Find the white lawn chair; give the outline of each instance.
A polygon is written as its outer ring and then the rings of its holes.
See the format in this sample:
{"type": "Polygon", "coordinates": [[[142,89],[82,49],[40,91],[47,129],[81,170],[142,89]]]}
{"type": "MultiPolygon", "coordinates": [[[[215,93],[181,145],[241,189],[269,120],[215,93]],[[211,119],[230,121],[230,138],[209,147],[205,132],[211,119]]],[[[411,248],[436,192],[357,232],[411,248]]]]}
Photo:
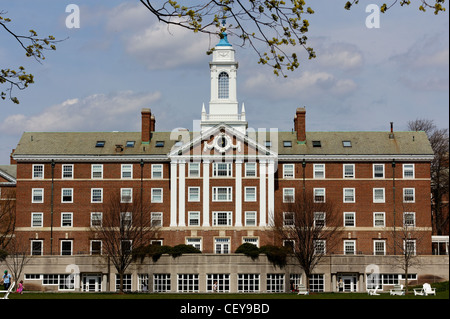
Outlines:
{"type": "Polygon", "coordinates": [[[423,296],[432,295],[436,295],[436,289],[431,287],[431,285],[427,283],[424,283],[422,288],[418,289],[414,289],[414,294],[417,295],[425,295],[423,296]]]}
{"type": "Polygon", "coordinates": [[[380,295],[376,292],[381,289],[378,288],[378,286],[374,288],[367,289],[368,295],[380,295]]]}
{"type": "Polygon", "coordinates": [[[304,285],[300,284],[297,288],[298,288],[298,295],[309,295],[309,292],[304,285]]]}
{"type": "Polygon", "coordinates": [[[2,297],[0,297],[0,299],[8,299],[9,294],[12,292],[15,285],[15,282],[12,282],[9,288],[7,289],[9,290],[0,290],[0,293],[4,293],[4,296],[2,297]]]}
{"type": "Polygon", "coordinates": [[[390,295],[405,295],[405,290],[403,289],[403,285],[395,285],[394,284],[393,289],[390,290],[390,295]]]}

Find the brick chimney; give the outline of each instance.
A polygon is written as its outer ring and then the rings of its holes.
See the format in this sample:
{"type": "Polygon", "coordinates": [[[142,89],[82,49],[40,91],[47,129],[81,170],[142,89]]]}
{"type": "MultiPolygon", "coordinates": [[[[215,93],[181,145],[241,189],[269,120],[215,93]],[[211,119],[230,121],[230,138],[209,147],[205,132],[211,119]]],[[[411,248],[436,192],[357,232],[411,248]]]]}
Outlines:
{"type": "Polygon", "coordinates": [[[296,113],[294,120],[294,128],[297,134],[297,140],[301,142],[307,141],[306,140],[306,133],[305,129],[306,125],[306,109],[304,108],[297,108],[296,113]]]}
{"type": "Polygon", "coordinates": [[[152,115],[151,114],[151,110],[147,108],[143,108],[141,111],[141,120],[142,118],[141,127],[141,137],[142,143],[147,144],[150,142],[151,136],[151,119],[152,115]]]}
{"type": "Polygon", "coordinates": [[[156,120],[154,115],[151,115],[150,122],[150,132],[155,132],[155,128],[156,120]]]}

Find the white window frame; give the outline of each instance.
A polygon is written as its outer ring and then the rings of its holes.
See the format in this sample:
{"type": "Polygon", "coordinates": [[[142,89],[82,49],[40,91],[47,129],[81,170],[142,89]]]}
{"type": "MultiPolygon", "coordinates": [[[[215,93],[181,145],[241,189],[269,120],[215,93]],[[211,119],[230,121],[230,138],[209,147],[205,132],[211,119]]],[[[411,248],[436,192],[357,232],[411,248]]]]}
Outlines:
{"type": "Polygon", "coordinates": [[[163,188],[151,188],[151,202],[154,203],[163,203],[163,188]],[[155,192],[160,190],[160,199],[158,199],[159,196],[155,196],[155,192]]]}
{"type": "Polygon", "coordinates": [[[61,178],[64,179],[73,179],[74,177],[74,165],[72,164],[64,164],[62,165],[61,178]],[[70,176],[65,176],[65,173],[70,173],[70,176]],[[71,169],[67,171],[64,169],[69,168],[71,169]]]}
{"type": "Polygon", "coordinates": [[[283,203],[294,203],[295,201],[295,188],[283,188],[283,203]],[[292,198],[290,201],[289,196],[292,196],[292,198]],[[288,194],[288,192],[292,192],[292,194],[288,194]]]}
{"type": "Polygon", "coordinates": [[[64,255],[69,256],[69,255],[72,256],[73,254],[73,240],[69,240],[65,239],[60,241],[60,253],[62,257],[64,255]],[[63,251],[63,244],[65,244],[66,243],[70,243],[70,253],[63,253],[67,251],[63,251]]]}
{"type": "Polygon", "coordinates": [[[346,203],[355,203],[356,201],[356,199],[355,188],[343,188],[343,202],[346,203]],[[352,195],[352,199],[351,200],[347,200],[346,190],[347,191],[351,191],[352,195]]]}
{"type": "Polygon", "coordinates": [[[73,227],[73,212],[61,212],[61,227],[65,227],[63,228],[69,227],[73,227]],[[64,225],[64,221],[66,224],[68,221],[69,225],[64,225]],[[67,218],[68,216],[68,220],[67,218]]]}
{"type": "Polygon", "coordinates": [[[324,179],[326,178],[325,171],[326,170],[325,165],[324,163],[320,164],[313,164],[313,178],[316,179],[324,179]]]}
{"type": "Polygon", "coordinates": [[[343,178],[346,179],[354,179],[355,177],[355,164],[343,164],[343,178]],[[352,171],[351,175],[346,174],[346,167],[352,167],[352,171]]]}
{"type": "Polygon", "coordinates": [[[198,162],[190,162],[188,165],[188,177],[195,178],[199,178],[200,176],[200,163],[198,162]]]}
{"type": "Polygon", "coordinates": [[[232,197],[233,189],[232,187],[214,187],[212,188],[213,192],[213,196],[212,201],[215,202],[232,202],[233,196],[232,197]],[[219,198],[219,195],[223,196],[223,194],[219,194],[219,191],[221,191],[225,190],[226,188],[226,195],[225,193],[226,199],[224,200],[219,198]]]}
{"type": "Polygon", "coordinates": [[[415,212],[404,212],[403,215],[403,226],[404,228],[411,227],[415,227],[416,225],[416,216],[415,212]],[[413,221],[409,224],[407,224],[407,216],[412,216],[411,221],[413,221]]]}
{"type": "Polygon", "coordinates": [[[245,193],[244,200],[246,202],[256,202],[257,200],[257,187],[244,187],[244,195],[245,193]],[[250,195],[251,195],[252,190],[254,191],[253,194],[254,197],[252,199],[250,195]]]}
{"type": "Polygon", "coordinates": [[[213,162],[213,177],[217,177],[221,178],[228,177],[232,177],[233,175],[232,169],[233,165],[232,164],[234,163],[226,162],[213,162]],[[219,171],[219,165],[226,165],[226,168],[224,169],[220,169],[219,171]],[[219,172],[224,172],[227,174],[223,175],[219,175],[219,172]]]}
{"type": "Polygon", "coordinates": [[[283,164],[283,178],[288,179],[294,179],[295,177],[295,164],[283,164]]]}
{"type": "Polygon", "coordinates": [[[373,188],[373,203],[385,203],[386,196],[385,192],[385,188],[373,188]],[[377,199],[376,197],[376,193],[377,189],[378,191],[382,190],[383,198],[381,199],[377,199]]]}
{"type": "Polygon", "coordinates": [[[152,164],[151,167],[151,178],[154,179],[163,179],[163,164],[152,164]]]}
{"type": "Polygon", "coordinates": [[[120,192],[121,203],[132,203],[133,201],[133,189],[131,188],[122,188],[121,187],[120,192]],[[129,199],[126,198],[126,194],[123,193],[128,192],[129,192],[129,199]]]}
{"type": "Polygon", "coordinates": [[[151,226],[154,227],[163,227],[163,213],[161,212],[151,212],[151,226]]]}
{"type": "Polygon", "coordinates": [[[185,238],[186,242],[186,245],[189,245],[194,247],[195,248],[199,249],[201,251],[203,250],[202,243],[203,242],[201,237],[187,237],[185,238]]]}
{"type": "Polygon", "coordinates": [[[356,240],[345,240],[344,239],[343,244],[344,255],[356,255],[356,240]],[[352,248],[351,250],[347,250],[348,248],[352,248]]]}
{"type": "Polygon", "coordinates": [[[30,255],[35,256],[39,256],[43,255],[43,248],[44,250],[43,240],[31,240],[30,243],[30,255]],[[38,251],[33,250],[33,247],[34,243],[39,243],[40,245],[40,249],[38,254],[35,253],[38,251]]]}
{"type": "Polygon", "coordinates": [[[103,203],[103,188],[91,188],[91,203],[103,203]],[[94,199],[94,191],[100,191],[100,199],[99,201],[95,200],[94,199]]]}
{"type": "Polygon", "coordinates": [[[320,239],[315,239],[317,240],[313,240],[314,244],[314,254],[318,255],[319,254],[325,255],[326,253],[326,240],[320,239]]]}
{"type": "Polygon", "coordinates": [[[325,203],[326,201],[326,188],[314,188],[313,191],[313,197],[314,195],[313,201],[316,203],[325,203]],[[316,193],[316,191],[321,191],[319,190],[323,190],[323,201],[320,201],[316,200],[316,196],[319,196],[316,193]]]}
{"type": "Polygon", "coordinates": [[[246,162],[245,165],[245,177],[257,177],[257,163],[255,162],[246,162]],[[253,166],[255,167],[252,167],[253,166]]]}
{"type": "Polygon", "coordinates": [[[245,226],[248,226],[253,227],[257,226],[257,212],[255,211],[246,211],[245,214],[245,226]]]}
{"type": "Polygon", "coordinates": [[[415,188],[407,187],[409,188],[403,188],[403,202],[406,203],[415,203],[415,188]],[[412,190],[412,195],[410,194],[408,194],[408,196],[412,196],[412,200],[407,200],[406,196],[407,196],[406,192],[412,190]]]}
{"type": "Polygon", "coordinates": [[[90,217],[90,226],[93,227],[101,227],[102,225],[103,217],[103,213],[101,212],[91,212],[90,217]],[[93,223],[95,222],[96,224],[93,223]]]}
{"type": "Polygon", "coordinates": [[[73,203],[74,193],[73,188],[62,188],[61,191],[61,203],[73,203]],[[70,192],[70,200],[64,200],[64,194],[65,190],[66,192],[70,192]]]}
{"type": "Polygon", "coordinates": [[[32,167],[32,179],[44,179],[44,165],[42,164],[33,164],[32,167]],[[39,169],[40,167],[40,171],[39,169]]]}
{"type": "Polygon", "coordinates": [[[384,179],[385,177],[385,164],[384,164],[376,163],[378,164],[373,164],[373,178],[376,179],[384,179]],[[381,166],[382,168],[382,176],[376,176],[377,173],[380,173],[376,171],[376,167],[380,167],[381,166]]]}
{"type": "Polygon", "coordinates": [[[121,179],[133,179],[133,164],[122,164],[121,167],[121,179]],[[128,175],[130,176],[125,176],[128,175]]]}
{"type": "Polygon", "coordinates": [[[200,211],[189,211],[188,214],[188,226],[200,227],[200,217],[201,216],[200,211]],[[196,223],[193,223],[193,221],[196,221],[196,223]]]}
{"type": "Polygon", "coordinates": [[[102,255],[102,252],[103,244],[101,240],[90,240],[90,255],[97,255],[102,255]],[[96,253],[94,254],[93,248],[93,244],[95,243],[99,243],[100,245],[99,253],[96,253]]]}
{"type": "Polygon", "coordinates": [[[103,164],[91,164],[91,179],[103,179],[103,164]],[[98,175],[100,176],[95,176],[98,175]]]}
{"type": "Polygon", "coordinates": [[[385,227],[385,212],[373,212],[373,227],[385,227]],[[382,219],[380,218],[376,218],[377,213],[378,215],[382,215],[382,219]],[[377,225],[377,222],[381,222],[382,220],[382,225],[377,225]]]}
{"type": "Polygon", "coordinates": [[[283,212],[283,226],[286,227],[291,227],[295,226],[295,213],[293,212],[283,212]]]}
{"type": "Polygon", "coordinates": [[[314,223],[314,227],[326,227],[326,212],[315,212],[313,213],[314,223]]]}
{"type": "Polygon", "coordinates": [[[407,239],[405,240],[404,238],[403,243],[403,248],[405,253],[407,249],[407,245],[409,244],[413,244],[413,250],[412,255],[416,255],[417,244],[415,239],[407,239]]]}
{"type": "Polygon", "coordinates": [[[188,202],[200,202],[200,187],[188,187],[188,202]],[[194,198],[193,195],[197,195],[194,198]],[[196,194],[195,193],[196,190],[196,194]]]}
{"type": "Polygon", "coordinates": [[[403,164],[403,179],[414,179],[415,177],[415,165],[413,164],[403,164]],[[411,176],[406,176],[408,175],[404,173],[410,173],[413,175],[411,176]],[[409,167],[411,168],[408,168],[409,167]]]}
{"type": "Polygon", "coordinates": [[[378,240],[373,240],[373,255],[386,255],[386,242],[385,240],[381,240],[377,239],[378,240]],[[377,243],[378,245],[382,244],[382,251],[378,248],[381,248],[378,246],[377,248],[377,243]]]}
{"type": "Polygon", "coordinates": [[[44,216],[42,212],[32,212],[31,215],[31,227],[35,227],[35,228],[39,227],[43,227],[43,216],[44,216]],[[36,225],[35,223],[36,221],[36,225]]]}
{"type": "Polygon", "coordinates": [[[230,248],[231,250],[231,239],[228,237],[215,237],[214,240],[214,253],[217,254],[227,254],[231,253],[230,248]]]}
{"type": "Polygon", "coordinates": [[[356,227],[356,213],[354,212],[344,212],[343,215],[343,226],[346,227],[356,227]],[[353,225],[351,225],[347,224],[347,221],[349,221],[351,220],[353,221],[353,225]],[[347,219],[346,216],[352,216],[352,219],[347,219]]]}
{"type": "Polygon", "coordinates": [[[44,188],[33,188],[32,191],[32,203],[44,203],[44,188]],[[37,192],[41,192],[41,199],[39,200],[35,200],[35,197],[38,195],[34,193],[37,192]]]}
{"type": "MultiPolygon", "coordinates": [[[[213,226],[218,227],[228,227],[233,225],[232,216],[233,215],[231,211],[214,211],[213,214],[213,226]],[[226,224],[218,224],[219,220],[219,214],[226,214],[225,216],[226,224]]],[[[223,220],[222,216],[221,219],[222,220],[223,220]]]]}

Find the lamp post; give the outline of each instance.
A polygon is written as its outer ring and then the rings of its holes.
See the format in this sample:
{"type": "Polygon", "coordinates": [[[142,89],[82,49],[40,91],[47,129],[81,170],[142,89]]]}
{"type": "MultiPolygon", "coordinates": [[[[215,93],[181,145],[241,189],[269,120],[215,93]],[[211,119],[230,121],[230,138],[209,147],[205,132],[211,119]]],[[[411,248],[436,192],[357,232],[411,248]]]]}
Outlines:
{"type": "Polygon", "coordinates": [[[394,158],[392,161],[392,162],[393,190],[393,231],[394,251],[394,255],[396,255],[396,204],[395,195],[396,191],[395,184],[395,171],[396,163],[394,158]]]}
{"type": "Polygon", "coordinates": [[[54,200],[54,174],[55,162],[52,158],[51,165],[51,218],[50,237],[50,255],[54,254],[53,253],[53,220],[54,200]]]}

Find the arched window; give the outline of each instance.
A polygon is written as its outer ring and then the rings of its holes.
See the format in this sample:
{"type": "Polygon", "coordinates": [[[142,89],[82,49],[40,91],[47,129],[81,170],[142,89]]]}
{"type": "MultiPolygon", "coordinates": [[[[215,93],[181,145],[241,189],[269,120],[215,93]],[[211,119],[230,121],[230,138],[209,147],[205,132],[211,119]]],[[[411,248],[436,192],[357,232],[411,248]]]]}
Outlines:
{"type": "Polygon", "coordinates": [[[228,99],[229,97],[229,77],[227,73],[226,72],[222,72],[219,74],[218,81],[218,98],[221,99],[228,99]]]}

